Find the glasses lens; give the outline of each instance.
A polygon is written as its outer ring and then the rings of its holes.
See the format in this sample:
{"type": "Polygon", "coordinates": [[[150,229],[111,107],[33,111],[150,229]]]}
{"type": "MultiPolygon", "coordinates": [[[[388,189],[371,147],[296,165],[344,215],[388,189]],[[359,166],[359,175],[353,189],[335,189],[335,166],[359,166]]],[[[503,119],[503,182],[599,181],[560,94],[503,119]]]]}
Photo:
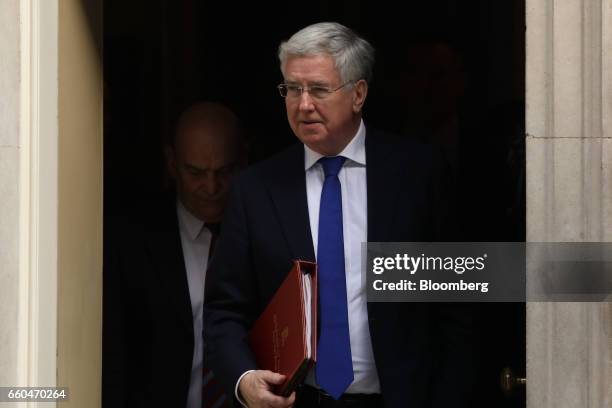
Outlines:
{"type": "Polygon", "coordinates": [[[278,89],[280,94],[282,97],[286,97],[287,95],[287,88],[288,88],[286,84],[281,84],[277,86],[278,89]]]}
{"type": "Polygon", "coordinates": [[[318,86],[314,86],[309,89],[309,93],[313,98],[318,99],[322,99],[329,95],[330,92],[327,88],[318,86]]]}
{"type": "Polygon", "coordinates": [[[287,89],[287,93],[288,97],[295,98],[297,98],[301,96],[303,89],[303,88],[297,85],[292,84],[288,84],[287,86],[286,84],[287,89]]]}

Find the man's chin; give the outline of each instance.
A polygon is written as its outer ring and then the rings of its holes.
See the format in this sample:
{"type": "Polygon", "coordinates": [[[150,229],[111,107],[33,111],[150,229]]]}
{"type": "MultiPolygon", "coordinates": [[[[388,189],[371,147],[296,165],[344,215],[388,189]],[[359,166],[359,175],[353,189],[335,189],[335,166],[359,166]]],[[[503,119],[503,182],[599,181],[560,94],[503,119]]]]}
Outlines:
{"type": "Polygon", "coordinates": [[[324,138],[300,138],[301,142],[312,150],[316,152],[325,156],[332,156],[339,153],[334,147],[330,145],[330,141],[324,138]]]}
{"type": "Polygon", "coordinates": [[[221,222],[222,218],[222,213],[218,212],[213,212],[208,211],[204,212],[201,212],[201,217],[200,217],[204,222],[209,223],[217,223],[221,222]]]}
{"type": "Polygon", "coordinates": [[[217,209],[204,208],[195,206],[192,210],[189,210],[195,217],[204,222],[209,223],[217,223],[221,221],[223,212],[217,209]]]}
{"type": "Polygon", "coordinates": [[[301,132],[298,138],[299,138],[302,143],[312,148],[312,146],[318,146],[324,144],[326,140],[326,136],[318,132],[301,132]]]}

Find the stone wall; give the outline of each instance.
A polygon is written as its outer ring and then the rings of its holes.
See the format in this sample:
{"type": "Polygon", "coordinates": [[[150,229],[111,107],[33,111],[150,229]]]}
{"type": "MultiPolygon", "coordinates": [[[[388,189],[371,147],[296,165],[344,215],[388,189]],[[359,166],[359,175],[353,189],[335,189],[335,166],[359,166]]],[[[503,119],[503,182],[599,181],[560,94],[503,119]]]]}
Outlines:
{"type": "MultiPolygon", "coordinates": [[[[527,240],[533,242],[567,242],[612,241],[612,107],[611,103],[612,83],[611,69],[612,49],[612,0],[527,0],[526,124],[527,134],[527,240]]],[[[529,408],[612,408],[611,341],[612,312],[609,303],[530,303],[527,310],[527,399],[529,408]]]]}
{"type": "Polygon", "coordinates": [[[20,33],[19,29],[20,11],[18,1],[1,1],[0,6],[0,166],[0,386],[16,385],[18,381],[19,295],[20,291],[19,270],[19,251],[20,233],[19,229],[20,207],[20,134],[20,33]]]}

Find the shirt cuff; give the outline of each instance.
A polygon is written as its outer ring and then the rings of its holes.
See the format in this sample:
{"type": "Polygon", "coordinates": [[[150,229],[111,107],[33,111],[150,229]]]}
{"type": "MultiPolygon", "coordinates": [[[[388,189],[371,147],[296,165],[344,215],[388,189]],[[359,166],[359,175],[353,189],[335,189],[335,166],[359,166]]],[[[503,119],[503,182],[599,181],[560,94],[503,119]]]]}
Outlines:
{"type": "Polygon", "coordinates": [[[235,386],[235,397],[244,408],[248,408],[247,404],[243,401],[240,395],[239,390],[239,385],[244,376],[256,370],[249,370],[245,372],[239,377],[239,378],[235,386]]]}

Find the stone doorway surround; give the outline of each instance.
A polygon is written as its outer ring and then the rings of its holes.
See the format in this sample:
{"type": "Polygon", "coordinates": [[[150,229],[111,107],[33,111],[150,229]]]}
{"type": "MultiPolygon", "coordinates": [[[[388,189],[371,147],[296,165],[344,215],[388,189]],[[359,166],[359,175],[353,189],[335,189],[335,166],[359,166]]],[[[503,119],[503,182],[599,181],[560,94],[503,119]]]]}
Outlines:
{"type": "MultiPolygon", "coordinates": [[[[532,242],[612,242],[612,0],[526,0],[526,105],[527,189],[527,241],[532,242]]],[[[527,407],[532,408],[612,408],[612,305],[608,303],[529,303],[527,309],[527,407]]]]}
{"type": "MultiPolygon", "coordinates": [[[[0,387],[68,387],[69,400],[60,404],[66,407],[100,407],[102,264],[102,77],[100,55],[102,0],[0,0],[0,379],[0,387]]],[[[1,407],[55,407],[54,402],[0,402],[1,407]]]]}

